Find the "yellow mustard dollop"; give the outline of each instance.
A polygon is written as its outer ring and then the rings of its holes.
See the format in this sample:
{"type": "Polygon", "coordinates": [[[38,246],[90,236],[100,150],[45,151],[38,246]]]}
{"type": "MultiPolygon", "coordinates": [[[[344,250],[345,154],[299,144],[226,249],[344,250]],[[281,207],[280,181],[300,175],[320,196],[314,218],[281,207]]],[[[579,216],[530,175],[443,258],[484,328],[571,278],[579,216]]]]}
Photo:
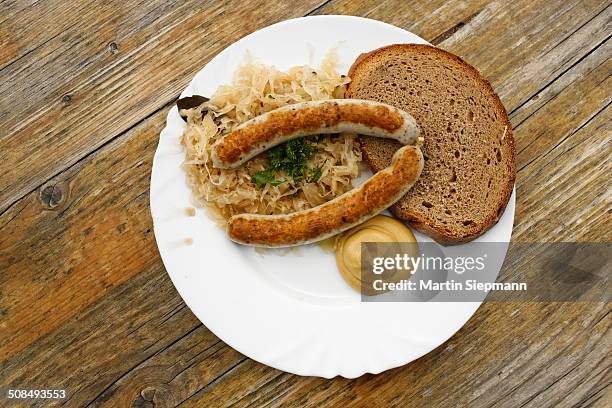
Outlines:
{"type": "MultiPolygon", "coordinates": [[[[336,240],[336,262],[340,273],[347,283],[357,291],[361,291],[362,284],[361,275],[361,243],[366,242],[389,243],[397,243],[401,242],[416,243],[416,240],[411,230],[401,222],[394,218],[382,215],[378,215],[367,221],[341,234],[336,240]]],[[[405,276],[394,276],[392,280],[410,279],[409,271],[405,276]]],[[[364,294],[370,294],[366,289],[371,285],[364,285],[364,294]]]]}

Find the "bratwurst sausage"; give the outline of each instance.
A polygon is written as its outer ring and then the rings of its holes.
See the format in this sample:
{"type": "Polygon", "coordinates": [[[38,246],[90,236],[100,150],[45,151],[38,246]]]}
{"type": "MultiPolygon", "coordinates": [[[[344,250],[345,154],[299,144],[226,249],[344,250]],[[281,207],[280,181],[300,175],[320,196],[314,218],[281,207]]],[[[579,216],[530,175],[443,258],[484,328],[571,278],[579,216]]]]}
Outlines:
{"type": "Polygon", "coordinates": [[[317,207],[284,215],[238,214],[228,220],[227,230],[229,238],[235,242],[248,245],[268,247],[284,247],[310,243],[322,240],[349,229],[376,215],[400,199],[414,185],[421,173],[424,163],[422,152],[418,146],[404,146],[394,154],[390,166],[378,172],[359,186],[317,207]]]}
{"type": "Polygon", "coordinates": [[[293,104],[270,111],[244,123],[217,141],[212,147],[211,159],[214,167],[223,169],[239,167],[250,159],[266,150],[289,140],[308,135],[347,132],[394,139],[405,145],[414,144],[419,133],[419,128],[414,119],[407,113],[390,105],[373,101],[353,99],[331,99],[333,100],[313,101],[293,104]]]}

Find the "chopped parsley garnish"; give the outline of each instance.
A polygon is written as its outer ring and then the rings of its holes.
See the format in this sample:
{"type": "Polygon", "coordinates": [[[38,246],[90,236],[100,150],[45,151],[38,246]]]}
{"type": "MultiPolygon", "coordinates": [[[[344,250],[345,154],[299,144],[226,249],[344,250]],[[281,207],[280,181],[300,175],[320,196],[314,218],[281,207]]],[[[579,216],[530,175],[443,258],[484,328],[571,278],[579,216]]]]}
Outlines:
{"type": "Polygon", "coordinates": [[[284,178],[277,180],[276,173],[283,172],[295,182],[300,181],[306,178],[308,182],[318,181],[321,176],[321,168],[308,168],[307,161],[314,155],[317,145],[304,138],[297,138],[289,141],[273,148],[268,153],[268,158],[270,162],[270,167],[255,174],[251,180],[256,184],[258,188],[263,188],[267,183],[275,186],[288,181],[284,178]]]}
{"type": "Polygon", "coordinates": [[[310,173],[311,173],[308,180],[310,182],[317,182],[320,178],[322,174],[322,171],[320,167],[316,167],[318,168],[310,169],[310,173]]]}
{"type": "Polygon", "coordinates": [[[258,188],[262,189],[266,184],[271,184],[272,186],[276,186],[286,181],[284,179],[278,180],[275,177],[273,172],[270,168],[263,171],[257,172],[251,180],[256,184],[258,188]]]}

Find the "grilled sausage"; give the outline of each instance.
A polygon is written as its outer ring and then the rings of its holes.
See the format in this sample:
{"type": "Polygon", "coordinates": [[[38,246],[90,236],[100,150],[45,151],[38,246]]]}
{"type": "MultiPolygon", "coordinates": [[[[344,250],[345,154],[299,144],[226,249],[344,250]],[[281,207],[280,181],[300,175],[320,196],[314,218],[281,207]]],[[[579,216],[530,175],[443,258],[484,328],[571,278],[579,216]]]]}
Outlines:
{"type": "Polygon", "coordinates": [[[419,128],[415,121],[408,113],[389,105],[373,101],[353,99],[337,99],[331,100],[305,102],[282,107],[266,113],[244,123],[231,133],[224,136],[213,145],[211,158],[214,168],[236,168],[255,156],[272,147],[292,139],[308,135],[347,132],[394,139],[405,145],[414,144],[419,133],[419,128]]]}
{"type": "Polygon", "coordinates": [[[248,245],[268,247],[284,247],[310,243],[322,240],[349,229],[376,215],[400,199],[416,182],[423,168],[424,162],[422,152],[418,146],[404,146],[395,153],[390,166],[378,172],[361,185],[317,207],[284,215],[238,214],[228,220],[227,230],[229,238],[235,242],[248,245]]]}

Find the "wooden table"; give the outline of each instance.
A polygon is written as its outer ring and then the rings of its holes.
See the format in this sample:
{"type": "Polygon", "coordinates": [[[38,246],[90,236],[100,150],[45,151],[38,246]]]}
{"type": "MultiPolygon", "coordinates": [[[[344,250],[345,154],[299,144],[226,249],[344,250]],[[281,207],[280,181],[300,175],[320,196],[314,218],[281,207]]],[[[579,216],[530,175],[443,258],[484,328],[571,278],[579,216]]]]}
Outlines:
{"type": "Polygon", "coordinates": [[[610,1],[513,0],[459,2],[439,0],[403,1],[324,0],[240,1],[0,1],[0,387],[66,389],[68,406],[252,406],[368,406],[505,407],[612,406],[610,303],[485,303],[457,334],[427,356],[400,368],[354,380],[306,378],[284,373],[252,361],[224,344],[195,318],[178,295],[164,269],[155,244],[149,207],[149,180],[153,154],[168,110],[195,73],[223,48],[252,31],[284,19],[314,14],[351,14],[382,20],[413,32],[475,65],[492,83],[510,114],[518,147],[517,208],[513,238],[516,242],[569,241],[609,242],[611,238],[611,47],[612,9],[610,1]]]}

